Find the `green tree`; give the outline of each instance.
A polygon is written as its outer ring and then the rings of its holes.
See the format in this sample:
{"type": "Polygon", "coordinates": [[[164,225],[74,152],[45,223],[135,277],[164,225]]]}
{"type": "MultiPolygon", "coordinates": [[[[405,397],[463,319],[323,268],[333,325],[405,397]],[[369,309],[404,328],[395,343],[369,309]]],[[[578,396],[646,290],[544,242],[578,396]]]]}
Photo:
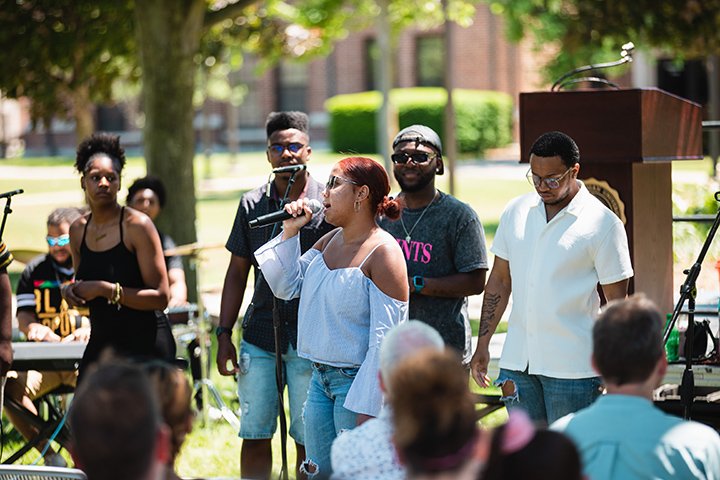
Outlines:
{"type": "MultiPolygon", "coordinates": [[[[210,66],[226,54],[238,66],[244,50],[253,52],[263,59],[262,67],[266,67],[285,57],[304,59],[331,51],[333,40],[346,36],[349,31],[369,26],[379,14],[379,8],[373,0],[300,0],[288,4],[282,1],[232,0],[0,0],[0,57],[5,65],[19,68],[5,68],[0,75],[0,87],[8,96],[32,98],[33,119],[46,120],[56,115],[74,115],[80,138],[93,131],[91,102],[109,100],[113,80],[132,78],[137,75],[136,58],[142,73],[142,100],[144,144],[148,172],[161,176],[168,185],[168,208],[160,226],[182,244],[196,241],[196,222],[193,161],[196,143],[193,127],[193,98],[199,65],[210,66]]],[[[391,2],[389,14],[396,31],[413,22],[422,26],[434,26],[444,21],[440,1],[396,1],[391,2]]],[[[451,4],[450,12],[461,23],[467,23],[474,12],[472,2],[457,0],[451,4]]]]}
{"type": "Polygon", "coordinates": [[[494,13],[504,17],[509,38],[516,41],[528,36],[540,50],[550,46],[558,53],[548,62],[546,73],[549,80],[554,79],[562,73],[580,65],[617,58],[617,52],[622,44],[631,41],[640,48],[655,48],[680,57],[695,57],[720,53],[720,36],[717,31],[720,24],[720,0],[639,0],[631,1],[609,0],[484,0],[494,13]]]}
{"type": "Polygon", "coordinates": [[[44,122],[47,126],[53,117],[74,119],[77,126],[76,135],[80,140],[94,131],[93,107],[96,103],[110,101],[113,83],[118,77],[134,79],[138,73],[132,62],[134,45],[133,36],[132,11],[129,4],[123,1],[71,0],[0,0],[0,63],[5,66],[0,71],[0,88],[5,96],[12,98],[31,97],[31,116],[33,123],[44,122]]]}
{"type": "MultiPolygon", "coordinates": [[[[227,51],[236,58],[241,55],[240,50],[255,52],[264,60],[265,67],[284,57],[307,58],[330,51],[333,40],[347,35],[348,31],[368,26],[379,12],[375,2],[368,0],[305,0],[290,4],[275,0],[260,4],[252,0],[240,0],[234,3],[215,2],[211,8],[206,0],[145,0],[134,3],[138,45],[143,75],[144,142],[148,171],[164,178],[170,186],[168,202],[171,206],[162,226],[182,244],[196,240],[193,158],[196,149],[192,122],[194,111],[192,103],[198,65],[227,51]]],[[[393,3],[393,24],[399,27],[413,21],[432,25],[442,21],[443,17],[439,2],[397,2],[393,3]]],[[[470,2],[455,2],[452,11],[466,23],[474,11],[470,2]]]]}
{"type": "MultiPolygon", "coordinates": [[[[299,56],[321,51],[326,39],[337,34],[336,19],[327,12],[346,10],[345,16],[350,18],[353,10],[343,6],[342,2],[310,1],[301,9],[272,0],[261,5],[254,0],[240,0],[234,3],[210,2],[203,0],[144,0],[135,2],[136,35],[143,79],[142,105],[145,114],[144,145],[148,171],[161,177],[172,187],[168,192],[168,208],[161,227],[169,231],[180,244],[196,241],[196,222],[193,160],[195,153],[195,137],[192,123],[194,112],[193,101],[199,64],[208,65],[227,48],[237,57],[241,46],[262,55],[268,64],[284,55],[292,54],[299,56]],[[298,44],[291,29],[293,24],[307,33],[307,39],[298,44]]],[[[193,277],[189,274],[189,286],[192,293],[193,277]]]]}

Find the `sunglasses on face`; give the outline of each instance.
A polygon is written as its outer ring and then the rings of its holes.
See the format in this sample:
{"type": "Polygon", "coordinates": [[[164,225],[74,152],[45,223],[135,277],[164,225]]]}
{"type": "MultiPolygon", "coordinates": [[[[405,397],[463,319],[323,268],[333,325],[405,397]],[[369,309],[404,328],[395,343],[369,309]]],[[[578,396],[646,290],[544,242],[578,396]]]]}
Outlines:
{"type": "Polygon", "coordinates": [[[415,152],[413,153],[401,152],[391,154],[391,159],[394,164],[406,164],[409,160],[416,164],[424,164],[435,158],[437,155],[425,152],[415,152]]]}
{"type": "Polygon", "coordinates": [[[46,240],[49,246],[52,247],[58,246],[60,247],[68,245],[70,243],[70,239],[69,234],[65,234],[57,237],[49,236],[46,237],[46,240]]]}
{"type": "Polygon", "coordinates": [[[286,148],[291,154],[296,154],[306,146],[303,143],[293,142],[285,145],[279,144],[273,144],[268,147],[268,151],[273,155],[277,156],[282,155],[286,148]]]}
{"type": "Polygon", "coordinates": [[[338,180],[345,183],[349,183],[355,185],[359,185],[358,183],[340,176],[331,175],[328,180],[328,181],[325,186],[325,188],[327,191],[331,190],[337,186],[338,186],[338,180]]]}

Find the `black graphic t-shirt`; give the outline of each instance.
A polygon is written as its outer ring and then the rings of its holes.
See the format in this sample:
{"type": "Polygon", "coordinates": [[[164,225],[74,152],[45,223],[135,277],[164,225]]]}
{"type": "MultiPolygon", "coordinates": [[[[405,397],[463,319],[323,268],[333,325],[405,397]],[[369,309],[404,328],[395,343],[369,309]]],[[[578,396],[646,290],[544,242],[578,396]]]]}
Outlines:
{"type": "Polygon", "coordinates": [[[61,337],[65,337],[71,334],[81,326],[81,318],[88,315],[87,308],[70,309],[60,293],[60,287],[72,280],[72,266],[66,269],[56,263],[49,254],[34,258],[26,267],[19,281],[17,289],[17,312],[26,311],[35,312],[37,321],[50,328],[61,337]]]}
{"type": "MultiPolygon", "coordinates": [[[[402,213],[402,220],[392,221],[386,218],[380,218],[378,224],[395,237],[405,256],[409,278],[417,275],[430,278],[447,276],[459,273],[489,268],[483,227],[475,211],[467,204],[440,191],[439,196],[428,208],[412,209],[405,208],[402,213]]],[[[446,344],[462,352],[468,350],[470,339],[467,335],[465,325],[468,319],[467,302],[466,297],[435,297],[413,293],[410,297],[409,318],[423,321],[438,330],[446,344]]]]}

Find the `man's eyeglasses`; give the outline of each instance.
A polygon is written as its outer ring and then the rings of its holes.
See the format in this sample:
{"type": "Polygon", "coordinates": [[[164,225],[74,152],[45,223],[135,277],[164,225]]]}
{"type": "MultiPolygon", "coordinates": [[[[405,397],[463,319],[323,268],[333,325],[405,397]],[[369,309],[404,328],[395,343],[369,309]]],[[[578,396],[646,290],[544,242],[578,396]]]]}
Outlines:
{"type": "Polygon", "coordinates": [[[49,236],[46,237],[46,241],[50,247],[58,246],[60,247],[68,245],[70,243],[70,239],[69,234],[65,234],[57,237],[49,236]]]}
{"type": "Polygon", "coordinates": [[[415,152],[413,153],[401,152],[391,154],[391,159],[393,163],[398,164],[406,164],[409,160],[416,164],[422,164],[426,163],[436,157],[436,155],[431,153],[423,152],[415,152]]]}
{"type": "Polygon", "coordinates": [[[559,188],[561,180],[571,171],[574,169],[571,167],[558,177],[549,177],[543,178],[532,173],[531,169],[527,171],[526,177],[529,183],[538,189],[542,183],[544,183],[547,188],[551,189],[555,189],[559,188]]]}
{"type": "Polygon", "coordinates": [[[282,155],[286,148],[291,154],[296,154],[306,146],[303,143],[293,142],[285,145],[281,144],[272,144],[268,147],[268,151],[273,155],[278,156],[282,155]]]}
{"type": "Polygon", "coordinates": [[[328,180],[324,188],[328,191],[334,189],[337,184],[338,180],[358,186],[359,184],[356,182],[339,176],[331,175],[328,180]]]}

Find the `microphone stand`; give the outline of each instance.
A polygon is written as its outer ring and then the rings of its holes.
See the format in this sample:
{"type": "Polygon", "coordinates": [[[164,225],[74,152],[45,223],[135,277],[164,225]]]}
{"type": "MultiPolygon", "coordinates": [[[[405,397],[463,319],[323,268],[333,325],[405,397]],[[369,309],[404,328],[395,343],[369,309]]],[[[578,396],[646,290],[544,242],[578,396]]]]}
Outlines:
{"type": "MultiPolygon", "coordinates": [[[[287,420],[285,415],[284,400],[284,390],[282,354],[280,350],[280,327],[279,302],[278,298],[273,295],[273,313],[272,311],[275,350],[276,374],[276,382],[278,406],[278,412],[280,421],[281,463],[280,477],[284,480],[288,480],[287,449],[287,420]]],[[[284,207],[288,200],[291,189],[295,181],[295,177],[298,171],[293,171],[291,175],[280,203],[280,210],[284,207]]],[[[276,223],[273,228],[270,238],[274,238],[280,223],[276,223]]]]}
{"type": "MultiPolygon", "coordinates": [[[[697,290],[696,282],[701,270],[701,266],[718,228],[720,224],[720,208],[714,221],[696,261],[689,269],[684,270],[686,279],[680,290],[680,297],[674,309],[671,319],[666,326],[662,342],[666,344],[679,315],[685,302],[688,301],[688,323],[685,338],[685,366],[679,390],[683,412],[683,417],[687,420],[691,419],[691,411],[694,400],[694,373],[692,367],[695,328],[694,319],[697,290]]],[[[720,191],[714,194],[715,201],[720,202],[720,191]]]]}
{"type": "Polygon", "coordinates": [[[604,84],[619,90],[619,86],[605,79],[597,77],[585,77],[576,79],[566,80],[571,77],[584,72],[594,70],[599,70],[616,66],[632,62],[632,58],[631,53],[634,48],[633,42],[628,42],[621,47],[621,58],[617,61],[598,64],[592,64],[576,68],[564,74],[554,82],[551,88],[553,92],[561,90],[565,87],[576,83],[585,82],[604,84]]]}
{"type": "Polygon", "coordinates": [[[11,200],[13,195],[20,194],[24,192],[23,188],[13,191],[4,193],[0,195],[0,198],[6,198],[6,203],[4,209],[3,215],[2,222],[0,226],[0,241],[2,240],[5,228],[8,215],[12,213],[11,204],[11,200]]]}

